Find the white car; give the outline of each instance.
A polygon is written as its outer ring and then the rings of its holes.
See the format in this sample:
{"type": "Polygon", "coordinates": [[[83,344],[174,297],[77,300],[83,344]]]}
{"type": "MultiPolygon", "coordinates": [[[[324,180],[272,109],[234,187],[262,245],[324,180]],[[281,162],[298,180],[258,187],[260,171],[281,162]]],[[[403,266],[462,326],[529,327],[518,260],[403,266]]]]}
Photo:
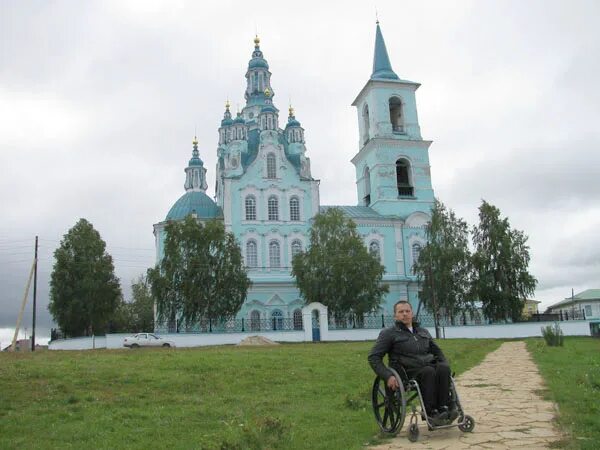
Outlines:
{"type": "Polygon", "coordinates": [[[146,347],[176,347],[173,341],[166,340],[151,333],[138,333],[131,337],[124,338],[123,346],[133,348],[146,347]]]}

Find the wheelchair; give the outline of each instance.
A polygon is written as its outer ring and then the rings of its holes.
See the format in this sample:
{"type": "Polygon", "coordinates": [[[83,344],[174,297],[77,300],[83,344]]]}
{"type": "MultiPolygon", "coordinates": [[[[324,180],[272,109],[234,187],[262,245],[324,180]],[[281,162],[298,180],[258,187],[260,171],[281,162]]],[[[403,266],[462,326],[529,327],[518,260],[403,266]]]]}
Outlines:
{"type": "Polygon", "coordinates": [[[400,387],[394,391],[388,388],[386,381],[377,375],[374,381],[372,391],[372,404],[375,418],[381,430],[385,433],[395,434],[401,429],[406,419],[408,406],[411,408],[408,438],[411,442],[417,442],[419,435],[418,418],[421,417],[426,423],[429,430],[434,430],[448,428],[456,426],[463,432],[472,432],[475,426],[475,420],[470,416],[465,414],[462,408],[453,377],[450,377],[449,404],[455,403],[459,415],[454,423],[448,421],[443,424],[434,424],[426,412],[420,388],[416,380],[408,378],[405,371],[401,368],[402,378],[395,369],[390,368],[400,387]]]}

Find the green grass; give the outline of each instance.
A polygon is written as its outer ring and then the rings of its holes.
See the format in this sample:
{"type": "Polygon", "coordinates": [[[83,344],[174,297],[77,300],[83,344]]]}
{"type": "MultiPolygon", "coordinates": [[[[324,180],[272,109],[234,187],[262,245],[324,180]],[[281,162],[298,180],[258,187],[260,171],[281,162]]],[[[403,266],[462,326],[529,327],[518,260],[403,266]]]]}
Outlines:
{"type": "Polygon", "coordinates": [[[564,347],[548,347],[542,339],[531,339],[527,341],[528,348],[531,352],[537,364],[549,390],[543,393],[545,397],[557,403],[559,408],[558,426],[569,434],[570,438],[560,443],[563,447],[571,449],[597,449],[600,441],[600,339],[588,337],[565,337],[564,347]]]}
{"type": "MultiPolygon", "coordinates": [[[[18,354],[0,353],[0,448],[171,448],[234,449],[238,448],[333,449],[357,449],[378,439],[378,429],[373,417],[369,398],[373,374],[365,360],[372,343],[291,344],[268,347],[219,347],[188,349],[107,350],[18,354]]],[[[481,361],[486,354],[501,345],[497,340],[449,340],[439,342],[452,363],[453,370],[460,373],[481,361]]]]}

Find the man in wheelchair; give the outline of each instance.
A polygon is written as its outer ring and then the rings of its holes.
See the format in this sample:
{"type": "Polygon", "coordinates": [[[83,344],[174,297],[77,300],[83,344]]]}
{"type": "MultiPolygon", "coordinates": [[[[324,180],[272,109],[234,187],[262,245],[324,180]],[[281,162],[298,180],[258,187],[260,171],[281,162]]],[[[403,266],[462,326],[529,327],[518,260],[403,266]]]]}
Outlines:
{"type": "Polygon", "coordinates": [[[417,326],[413,321],[413,312],[410,303],[406,301],[398,301],[394,306],[395,326],[382,330],[368,357],[369,364],[378,376],[385,380],[388,388],[395,390],[399,388],[397,380],[383,362],[384,355],[389,354],[389,365],[400,374],[406,373],[408,379],[415,379],[419,385],[427,415],[434,426],[452,423],[459,415],[456,402],[450,400],[450,382],[451,372],[445,356],[426,329],[417,326]]]}

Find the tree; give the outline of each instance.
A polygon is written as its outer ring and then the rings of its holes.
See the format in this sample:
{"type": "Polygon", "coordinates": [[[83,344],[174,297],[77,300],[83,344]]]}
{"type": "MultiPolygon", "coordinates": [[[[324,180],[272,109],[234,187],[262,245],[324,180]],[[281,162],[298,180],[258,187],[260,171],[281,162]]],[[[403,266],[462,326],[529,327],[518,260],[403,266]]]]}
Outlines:
{"type": "Polygon", "coordinates": [[[108,324],[116,310],[122,297],[119,281],[115,275],[112,257],[105,251],[106,245],[91,223],[81,218],[67,233],[54,253],[55,260],[50,283],[50,300],[48,308],[56,322],[65,335],[72,336],[88,335],[105,332],[108,324]]]}
{"type": "Polygon", "coordinates": [[[428,244],[421,250],[418,261],[414,265],[413,269],[422,285],[420,297],[427,309],[433,313],[437,334],[438,318],[440,311],[447,313],[453,321],[456,314],[468,310],[473,306],[470,296],[471,268],[468,225],[463,219],[457,217],[454,211],[446,208],[444,204],[436,199],[432,211],[432,218],[427,227],[428,244]]]}
{"type": "Polygon", "coordinates": [[[511,229],[508,219],[500,217],[500,210],[483,200],[479,210],[479,225],[474,227],[473,238],[475,249],[473,260],[475,275],[473,286],[474,293],[482,303],[484,315],[493,320],[502,320],[511,319],[516,322],[521,316],[524,303],[526,298],[534,293],[537,281],[528,271],[530,258],[527,238],[522,231],[511,229]]]}
{"type": "Polygon", "coordinates": [[[128,304],[131,316],[130,329],[129,331],[137,332],[150,331],[154,331],[154,301],[148,281],[144,275],[140,275],[138,279],[132,283],[132,302],[128,304]]]}
{"type": "Polygon", "coordinates": [[[352,314],[361,319],[363,314],[374,311],[380,304],[384,295],[388,290],[388,286],[381,283],[385,270],[378,257],[369,253],[356,229],[356,224],[350,219],[346,218],[341,210],[335,207],[315,216],[310,235],[310,248],[296,255],[292,262],[292,273],[296,279],[296,284],[306,302],[320,302],[327,306],[330,312],[337,320],[352,314]]]}
{"type": "Polygon", "coordinates": [[[201,319],[223,320],[234,316],[243,304],[251,283],[244,268],[241,252],[233,234],[226,232],[222,222],[214,220],[208,222],[204,225],[190,215],[184,221],[167,223],[165,230],[164,255],[159,265],[149,270],[147,275],[151,293],[156,303],[158,320],[172,324],[178,321],[188,326],[196,323],[201,319]]]}

